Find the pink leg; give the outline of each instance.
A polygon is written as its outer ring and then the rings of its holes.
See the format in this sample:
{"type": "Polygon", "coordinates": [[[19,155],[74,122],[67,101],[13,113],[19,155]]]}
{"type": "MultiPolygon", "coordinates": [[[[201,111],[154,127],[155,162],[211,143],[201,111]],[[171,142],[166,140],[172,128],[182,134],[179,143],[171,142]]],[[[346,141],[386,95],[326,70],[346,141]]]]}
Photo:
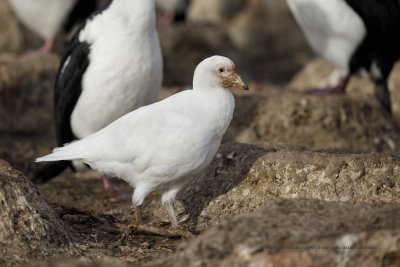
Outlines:
{"type": "Polygon", "coordinates": [[[164,203],[164,204],[169,215],[171,222],[171,226],[174,230],[175,229],[179,228],[179,224],[175,213],[174,206],[174,202],[173,200],[169,200],[164,203]]]}
{"type": "Polygon", "coordinates": [[[311,94],[323,95],[330,94],[344,94],[345,92],[346,87],[350,79],[350,77],[349,76],[345,76],[341,78],[339,83],[337,86],[330,88],[318,89],[312,90],[307,93],[311,94]]]}
{"type": "Polygon", "coordinates": [[[180,188],[180,186],[175,186],[177,187],[173,187],[163,193],[161,197],[161,200],[167,211],[169,215],[171,222],[171,226],[173,229],[177,229],[179,226],[178,220],[174,209],[174,202],[177,194],[180,188]]]}
{"type": "Polygon", "coordinates": [[[112,184],[109,180],[106,175],[102,175],[103,188],[105,192],[107,192],[111,194],[111,195],[120,199],[128,200],[131,199],[132,193],[132,191],[130,190],[122,190],[112,184]]]}
{"type": "Polygon", "coordinates": [[[105,192],[111,193],[114,194],[117,192],[117,188],[114,187],[109,180],[106,175],[102,175],[103,188],[105,192]]]}
{"type": "Polygon", "coordinates": [[[51,39],[47,39],[41,49],[43,51],[47,53],[50,53],[53,49],[55,40],[53,39],[55,38],[49,38],[51,39]]]}
{"type": "Polygon", "coordinates": [[[157,24],[160,29],[166,28],[172,24],[174,20],[175,14],[175,12],[173,11],[168,11],[162,16],[158,19],[158,23],[157,24]]]}

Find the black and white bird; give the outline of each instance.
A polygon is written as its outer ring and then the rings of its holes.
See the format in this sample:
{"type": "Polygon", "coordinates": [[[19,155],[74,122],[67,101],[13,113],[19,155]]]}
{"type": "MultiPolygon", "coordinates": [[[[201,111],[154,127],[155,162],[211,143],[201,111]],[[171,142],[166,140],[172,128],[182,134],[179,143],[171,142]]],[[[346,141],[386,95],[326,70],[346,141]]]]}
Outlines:
{"type": "Polygon", "coordinates": [[[36,1],[28,0],[7,0],[18,19],[30,30],[38,35],[45,40],[45,42],[42,49],[47,52],[51,51],[53,47],[56,35],[62,30],[64,26],[69,30],[75,22],[87,18],[96,8],[96,0],[34,0],[36,1]]]}
{"type": "Polygon", "coordinates": [[[395,62],[400,58],[400,1],[396,0],[286,0],[288,5],[314,51],[340,71],[343,77],[340,83],[335,89],[335,91],[343,92],[348,82],[350,75],[360,71],[367,74],[374,82],[376,86],[375,93],[378,100],[387,111],[391,113],[390,95],[387,80],[395,62]]]}
{"type": "Polygon", "coordinates": [[[201,174],[210,163],[219,148],[223,136],[231,121],[235,105],[234,98],[229,89],[234,88],[242,88],[248,90],[248,86],[236,73],[234,64],[230,59],[219,56],[215,56],[202,61],[196,68],[193,80],[193,90],[185,90],[157,103],[136,110],[120,118],[101,130],[80,140],[55,149],[52,154],[39,158],[35,161],[80,160],[99,172],[119,177],[135,188],[132,198],[133,203],[136,208],[137,222],[141,221],[140,209],[144,200],[151,192],[158,191],[162,193],[161,199],[170,216],[172,225],[175,229],[178,225],[173,205],[176,195],[184,183],[201,174]]]}
{"type": "MultiPolygon", "coordinates": [[[[81,139],[103,128],[120,117],[140,107],[155,102],[161,86],[163,65],[161,50],[156,26],[155,7],[154,0],[114,0],[110,5],[92,15],[74,36],[62,60],[55,85],[55,116],[58,144],[62,145],[77,139],[81,139]]],[[[44,181],[56,176],[72,164],[68,161],[64,161],[45,166],[36,173],[34,179],[44,181]]]]}

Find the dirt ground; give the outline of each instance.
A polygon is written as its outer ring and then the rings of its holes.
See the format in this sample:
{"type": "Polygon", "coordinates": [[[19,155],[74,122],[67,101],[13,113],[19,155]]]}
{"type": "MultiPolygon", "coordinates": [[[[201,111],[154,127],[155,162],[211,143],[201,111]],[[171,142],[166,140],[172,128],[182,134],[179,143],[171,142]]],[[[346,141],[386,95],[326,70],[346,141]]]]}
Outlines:
{"type": "Polygon", "coordinates": [[[35,185],[29,180],[40,165],[34,163],[35,158],[50,152],[56,144],[52,112],[53,87],[63,45],[61,40],[55,53],[47,54],[31,50],[41,42],[20,26],[7,8],[5,0],[0,0],[0,20],[9,17],[9,28],[0,22],[0,227],[0,265],[75,266],[353,266],[396,266],[400,261],[400,230],[398,222],[400,215],[400,164],[398,156],[400,151],[399,108],[400,67],[396,67],[391,77],[394,116],[388,115],[373,97],[370,82],[357,78],[353,79],[347,95],[316,96],[304,93],[328,76],[331,71],[325,62],[316,61],[283,1],[251,0],[252,4],[265,3],[264,13],[250,6],[245,13],[230,21],[178,24],[159,32],[165,58],[164,83],[159,100],[190,87],[194,67],[202,58],[215,54],[227,55],[237,63],[237,69],[250,84],[251,92],[235,92],[236,104],[234,118],[217,155],[203,176],[190,184],[178,194],[176,208],[182,229],[171,230],[167,214],[155,193],[147,198],[143,212],[144,225],[134,223],[135,214],[130,198],[133,189],[118,178],[111,179],[127,195],[123,200],[103,191],[100,174],[89,169],[75,173],[69,170],[49,182],[35,185]],[[246,26],[254,38],[246,44],[236,30],[246,26]],[[352,245],[373,247],[368,252],[336,248],[352,245]],[[311,246],[315,249],[286,249],[293,245],[311,246]],[[250,24],[248,18],[258,18],[258,24],[250,24]],[[316,246],[333,248],[317,251],[316,246]]]}

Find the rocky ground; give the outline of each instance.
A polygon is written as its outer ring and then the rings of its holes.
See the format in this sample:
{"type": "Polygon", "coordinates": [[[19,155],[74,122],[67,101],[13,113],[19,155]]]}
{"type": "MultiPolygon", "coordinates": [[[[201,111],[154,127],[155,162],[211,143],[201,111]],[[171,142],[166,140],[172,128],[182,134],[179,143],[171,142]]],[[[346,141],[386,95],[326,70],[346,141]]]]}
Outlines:
{"type": "MultiPolygon", "coordinates": [[[[307,94],[308,90],[322,85],[333,69],[321,60],[314,60],[283,2],[254,0],[246,13],[228,21],[210,18],[211,23],[176,25],[160,32],[165,58],[165,85],[160,94],[160,100],[188,87],[195,64],[204,57],[217,53],[231,56],[238,64],[238,69],[250,82],[251,92],[235,92],[236,104],[234,118],[217,155],[205,173],[179,192],[176,207],[182,229],[171,231],[166,211],[161,207],[158,194],[152,194],[146,201],[143,212],[145,225],[134,224],[134,210],[130,201],[116,198],[103,192],[100,175],[90,170],[77,173],[67,171],[48,183],[35,185],[30,180],[31,174],[39,165],[32,163],[36,157],[48,153],[55,146],[52,109],[52,90],[60,58],[59,53],[47,54],[27,50],[41,43],[36,37],[28,38],[5,5],[5,0],[0,0],[0,20],[10,16],[9,28],[0,22],[0,152],[0,265],[75,266],[373,266],[398,266],[400,262],[400,132],[398,122],[400,111],[400,66],[396,66],[390,78],[394,116],[385,113],[373,96],[373,87],[368,80],[353,77],[347,94],[319,96],[307,94]],[[250,42],[266,44],[263,48],[247,49],[236,29],[242,25],[250,27],[247,20],[259,11],[253,4],[267,3],[266,28],[261,30],[258,23],[252,29],[258,33],[265,31],[267,38],[250,42]],[[278,29],[286,30],[283,37],[278,29]]],[[[133,189],[118,179],[112,179],[120,188],[128,191],[133,189]]]]}

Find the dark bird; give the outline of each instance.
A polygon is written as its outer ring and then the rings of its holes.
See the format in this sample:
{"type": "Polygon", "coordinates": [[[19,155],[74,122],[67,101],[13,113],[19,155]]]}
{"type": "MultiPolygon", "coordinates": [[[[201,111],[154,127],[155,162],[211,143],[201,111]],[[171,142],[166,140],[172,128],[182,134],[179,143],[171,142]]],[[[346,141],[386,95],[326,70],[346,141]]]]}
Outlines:
{"type": "Polygon", "coordinates": [[[344,92],[350,76],[355,73],[366,73],[375,83],[375,94],[377,99],[387,111],[391,113],[390,95],[387,80],[395,62],[400,58],[400,1],[394,0],[286,0],[295,18],[299,24],[314,51],[340,71],[343,77],[339,85],[331,91],[336,92],[344,92]]]}

